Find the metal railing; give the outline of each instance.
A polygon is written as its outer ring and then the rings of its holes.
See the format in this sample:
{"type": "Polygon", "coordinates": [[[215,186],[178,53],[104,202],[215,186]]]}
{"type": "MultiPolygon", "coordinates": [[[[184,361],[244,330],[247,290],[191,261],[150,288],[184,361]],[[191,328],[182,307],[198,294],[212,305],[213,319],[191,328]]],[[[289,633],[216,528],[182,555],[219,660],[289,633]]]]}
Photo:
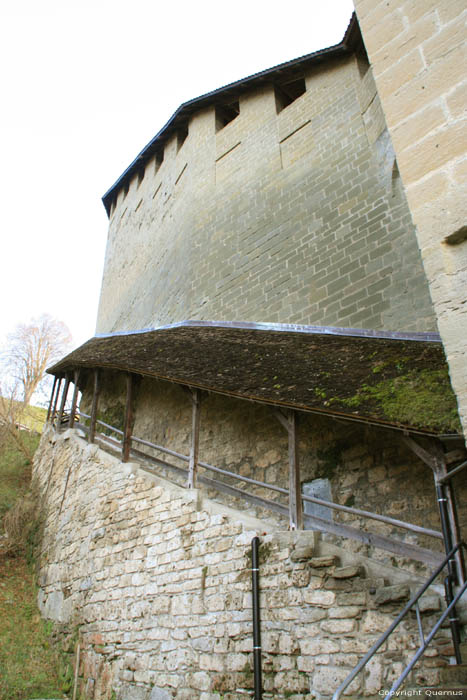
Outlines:
{"type": "MultiPolygon", "coordinates": [[[[343,692],[353,681],[377,652],[382,645],[394,631],[409,612],[414,607],[417,619],[420,641],[419,649],[387,693],[387,697],[392,697],[405,680],[425,651],[446,619],[453,614],[449,619],[451,624],[457,622],[455,607],[467,588],[467,582],[462,585],[454,597],[452,593],[451,573],[446,577],[445,586],[447,607],[431,630],[427,637],[424,636],[419,605],[419,600],[429,587],[441,573],[445,567],[450,567],[456,553],[462,548],[467,549],[465,542],[460,542],[449,552],[441,563],[418,591],[409,601],[401,612],[360,661],[349,674],[332,696],[332,700],[338,700],[343,692]]],[[[454,635],[453,635],[457,664],[462,662],[459,646],[454,635]]]]}
{"type": "MultiPolygon", "coordinates": [[[[434,551],[391,537],[374,533],[343,523],[308,514],[304,514],[304,522],[307,527],[339,536],[348,537],[372,546],[390,551],[398,555],[414,559],[432,567],[439,565],[443,556],[441,552],[434,551]]],[[[254,506],[264,508],[281,516],[287,517],[289,509],[290,490],[285,488],[244,476],[199,460],[197,467],[214,474],[261,489],[278,494],[283,500],[273,500],[203,474],[197,474],[197,482],[207,487],[246,501],[254,506]]],[[[378,521],[394,527],[442,541],[444,536],[438,531],[409,523],[387,516],[343,505],[315,497],[301,494],[302,501],[326,507],[361,518],[378,521]]],[[[133,445],[149,448],[168,456],[176,458],[186,464],[190,462],[190,457],[177,451],[130,434],[128,438],[130,445],[130,453],[134,458],[144,460],[170,471],[188,482],[188,471],[186,467],[173,464],[158,456],[151,455],[133,445]]],[[[124,431],[96,418],[96,425],[113,434],[113,437],[100,431],[96,432],[95,439],[103,445],[121,450],[124,445],[124,431]]],[[[73,423],[65,422],[68,426],[77,427],[89,434],[90,428],[83,421],[89,422],[92,416],[76,409],[73,423]]],[[[147,464],[144,469],[152,471],[147,464]]]]}

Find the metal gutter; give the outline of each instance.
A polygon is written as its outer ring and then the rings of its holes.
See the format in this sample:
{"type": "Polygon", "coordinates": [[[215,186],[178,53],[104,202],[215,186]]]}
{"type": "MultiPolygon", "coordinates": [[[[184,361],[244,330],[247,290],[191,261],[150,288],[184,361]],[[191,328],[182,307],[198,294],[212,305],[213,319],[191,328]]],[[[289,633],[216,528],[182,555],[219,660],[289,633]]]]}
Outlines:
{"type": "Polygon", "coordinates": [[[158,331],[189,327],[200,328],[205,327],[216,328],[237,329],[274,332],[287,332],[317,335],[328,335],[352,337],[386,339],[441,343],[441,338],[439,334],[434,332],[419,332],[387,331],[380,330],[322,326],[295,324],[269,323],[255,322],[192,320],[185,320],[180,322],[160,326],[128,331],[118,331],[110,333],[96,334],[95,338],[106,338],[136,335],[158,331]]]}

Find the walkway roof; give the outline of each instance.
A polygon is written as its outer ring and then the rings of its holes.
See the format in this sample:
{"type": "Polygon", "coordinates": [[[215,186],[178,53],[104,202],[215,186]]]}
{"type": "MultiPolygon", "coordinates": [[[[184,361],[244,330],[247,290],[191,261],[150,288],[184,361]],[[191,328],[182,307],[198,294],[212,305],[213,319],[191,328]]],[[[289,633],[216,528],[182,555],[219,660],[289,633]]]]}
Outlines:
{"type": "Polygon", "coordinates": [[[460,432],[456,401],[451,387],[442,344],[437,333],[395,333],[354,329],[296,325],[198,321],[186,321],[161,328],[96,336],[69,354],[47,371],[59,377],[78,368],[104,368],[130,372],[257,402],[434,435],[460,432]]]}

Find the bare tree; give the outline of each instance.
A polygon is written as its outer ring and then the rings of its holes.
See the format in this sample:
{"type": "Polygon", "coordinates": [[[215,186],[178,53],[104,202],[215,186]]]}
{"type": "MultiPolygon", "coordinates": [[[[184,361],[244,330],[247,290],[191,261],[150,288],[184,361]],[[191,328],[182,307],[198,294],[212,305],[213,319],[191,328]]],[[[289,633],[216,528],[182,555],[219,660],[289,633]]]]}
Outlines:
{"type": "Polygon", "coordinates": [[[27,324],[21,324],[8,336],[5,350],[3,354],[3,370],[9,381],[11,387],[8,393],[11,397],[15,389],[20,390],[23,407],[28,406],[34,393],[39,387],[44,377],[46,368],[65,353],[71,342],[71,333],[65,324],[47,314],[43,314],[40,318],[33,319],[27,324]]]}

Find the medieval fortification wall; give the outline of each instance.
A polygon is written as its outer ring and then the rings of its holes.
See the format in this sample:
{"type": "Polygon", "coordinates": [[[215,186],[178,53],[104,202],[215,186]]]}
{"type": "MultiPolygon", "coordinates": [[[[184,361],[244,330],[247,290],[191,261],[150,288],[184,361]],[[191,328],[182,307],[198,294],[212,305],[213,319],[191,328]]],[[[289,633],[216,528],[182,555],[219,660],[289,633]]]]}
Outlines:
{"type": "MultiPolygon", "coordinates": [[[[239,700],[252,695],[251,539],[260,536],[260,565],[264,695],[265,699],[328,699],[356,662],[394,618],[416,581],[406,572],[383,565],[318,540],[313,532],[294,533],[282,531],[266,520],[258,520],[211,501],[198,490],[185,490],[132,464],[125,464],[69,431],[59,436],[50,429],[44,436],[36,459],[35,476],[47,517],[41,542],[39,603],[44,616],[54,621],[69,641],[65,645],[73,650],[78,640],[81,648],[78,682],[80,697],[96,700],[239,700]]],[[[381,697],[419,645],[416,621],[412,616],[374,658],[367,671],[350,686],[354,697],[381,697]]],[[[453,650],[444,629],[411,681],[417,685],[434,685],[453,650]]],[[[421,610],[426,625],[442,604],[435,591],[422,598],[421,610]]]]}
{"type": "Polygon", "coordinates": [[[467,428],[467,379],[465,349],[465,339],[467,335],[467,162],[466,145],[467,137],[466,112],[467,81],[465,69],[467,58],[466,25],[467,11],[464,0],[437,2],[430,0],[404,0],[390,5],[382,0],[354,0],[364,40],[374,73],[378,92],[395,149],[417,236],[455,391],[458,398],[460,415],[465,432],[467,428]]]}
{"type": "Polygon", "coordinates": [[[414,331],[437,330],[435,320],[410,217],[372,75],[364,61],[351,56],[331,59],[305,71],[305,92],[283,109],[279,109],[273,83],[238,94],[239,115],[221,129],[214,104],[190,116],[187,132],[177,132],[127,187],[122,185],[110,212],[110,226],[97,327],[99,333],[153,327],[186,319],[297,323],[414,331]]]}
{"type": "MultiPolygon", "coordinates": [[[[272,80],[238,92],[226,113],[213,103],[191,112],[186,128],[177,128],[131,181],[123,180],[112,196],[109,233],[97,327],[98,333],[143,329],[190,319],[289,323],[416,331],[438,329],[410,214],[373,76],[363,53],[345,53],[306,67],[302,92],[285,107],[272,80]]],[[[183,488],[162,469],[157,477],[145,466],[126,463],[84,440],[77,430],[61,433],[45,432],[34,468],[45,516],[40,561],[40,603],[43,615],[55,621],[72,640],[80,640],[79,690],[83,698],[106,700],[238,700],[252,695],[251,538],[261,537],[261,567],[264,698],[328,699],[352,666],[391,621],[425,571],[424,565],[351,541],[341,551],[332,535],[284,532],[288,523],[205,490],[183,488]]],[[[303,481],[328,480],[330,500],[383,513],[390,502],[393,516],[439,529],[432,476],[391,431],[313,416],[300,416],[299,445],[303,481]]],[[[287,438],[268,407],[210,394],[201,401],[200,458],[241,475],[287,487],[287,438]]],[[[134,401],[134,435],[188,454],[190,448],[192,411],[182,387],[146,377],[140,381],[134,401]]],[[[395,638],[384,646],[352,688],[354,697],[380,697],[418,644],[415,618],[409,618],[395,638]]],[[[99,416],[118,428],[124,414],[124,374],[102,370],[99,416]]],[[[444,629],[411,681],[422,685],[435,684],[452,651],[444,629]]],[[[401,542],[441,550],[441,540],[429,546],[420,534],[396,535],[401,542]]],[[[442,607],[432,590],[421,605],[427,618],[442,607]]],[[[333,518],[362,529],[369,526],[346,512],[333,518]]],[[[80,409],[89,411],[92,389],[89,377],[80,409]]],[[[394,535],[391,525],[376,522],[371,529],[382,535],[394,535]]],[[[467,509],[460,507],[461,524],[467,520],[467,509]]],[[[465,494],[465,474],[458,476],[465,494]]]]}

